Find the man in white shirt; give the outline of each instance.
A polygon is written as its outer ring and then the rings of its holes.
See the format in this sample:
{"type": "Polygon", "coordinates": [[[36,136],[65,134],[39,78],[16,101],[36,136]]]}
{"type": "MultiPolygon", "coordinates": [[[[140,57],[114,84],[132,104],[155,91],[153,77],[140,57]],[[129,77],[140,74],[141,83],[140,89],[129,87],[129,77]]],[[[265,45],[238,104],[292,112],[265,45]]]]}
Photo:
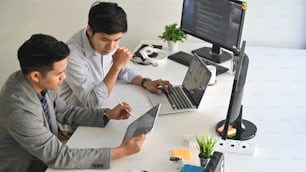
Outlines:
{"type": "Polygon", "coordinates": [[[132,56],[131,51],[124,47],[119,47],[119,43],[123,35],[127,30],[127,19],[125,11],[115,3],[105,2],[98,2],[92,6],[89,12],[89,17],[87,29],[83,29],[72,36],[67,42],[71,51],[68,60],[69,65],[66,71],[67,79],[64,83],[59,92],[61,97],[71,104],[88,107],[101,107],[110,94],[117,80],[118,79],[128,83],[138,85],[152,92],[161,93],[160,86],[167,92],[172,91],[172,86],[169,81],[159,80],[152,81],[151,79],[142,77],[139,72],[127,67],[126,66],[132,56]]]}

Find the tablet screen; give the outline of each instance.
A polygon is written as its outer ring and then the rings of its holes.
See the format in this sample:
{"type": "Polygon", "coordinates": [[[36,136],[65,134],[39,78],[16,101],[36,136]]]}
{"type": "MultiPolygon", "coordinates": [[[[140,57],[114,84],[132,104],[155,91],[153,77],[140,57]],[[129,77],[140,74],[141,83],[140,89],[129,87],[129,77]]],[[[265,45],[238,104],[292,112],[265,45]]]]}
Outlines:
{"type": "Polygon", "coordinates": [[[142,134],[146,134],[151,131],[153,127],[157,116],[160,108],[160,103],[156,105],[148,111],[134,121],[129,125],[125,134],[123,141],[135,136],[142,134]]]}

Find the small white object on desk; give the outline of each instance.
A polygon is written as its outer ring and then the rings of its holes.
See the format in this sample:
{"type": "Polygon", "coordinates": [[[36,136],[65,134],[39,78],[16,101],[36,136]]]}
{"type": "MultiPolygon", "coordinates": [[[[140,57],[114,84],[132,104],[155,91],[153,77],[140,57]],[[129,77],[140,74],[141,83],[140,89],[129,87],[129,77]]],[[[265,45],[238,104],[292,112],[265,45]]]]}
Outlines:
{"type": "Polygon", "coordinates": [[[212,86],[216,84],[216,69],[217,71],[216,66],[211,65],[207,65],[207,67],[211,73],[211,77],[208,84],[210,86],[212,86]]]}
{"type": "Polygon", "coordinates": [[[249,155],[253,155],[255,151],[256,144],[254,142],[250,141],[245,141],[235,140],[227,139],[225,140],[221,140],[217,142],[214,149],[217,151],[225,153],[225,152],[230,153],[235,153],[249,155]]]}
{"type": "Polygon", "coordinates": [[[133,170],[129,170],[129,172],[149,172],[145,170],[131,169],[133,170]]]}

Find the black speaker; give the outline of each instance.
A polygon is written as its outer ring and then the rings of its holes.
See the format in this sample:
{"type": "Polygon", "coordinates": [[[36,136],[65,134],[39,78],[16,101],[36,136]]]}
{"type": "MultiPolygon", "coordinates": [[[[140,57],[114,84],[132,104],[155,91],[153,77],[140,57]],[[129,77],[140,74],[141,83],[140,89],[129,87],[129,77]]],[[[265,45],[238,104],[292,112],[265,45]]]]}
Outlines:
{"type": "Polygon", "coordinates": [[[214,152],[210,160],[205,169],[205,172],[224,172],[224,154],[221,152],[214,151],[214,152]]]}

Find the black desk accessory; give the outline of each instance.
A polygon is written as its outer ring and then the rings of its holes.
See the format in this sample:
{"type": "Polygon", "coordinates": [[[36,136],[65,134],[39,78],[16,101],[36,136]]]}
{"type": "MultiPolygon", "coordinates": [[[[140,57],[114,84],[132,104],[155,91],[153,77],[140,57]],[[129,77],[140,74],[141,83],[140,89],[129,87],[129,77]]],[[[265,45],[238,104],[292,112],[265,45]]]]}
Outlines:
{"type": "MultiPolygon", "coordinates": [[[[169,59],[179,63],[186,66],[189,66],[191,62],[194,57],[194,56],[185,52],[181,51],[178,52],[167,57],[169,58],[169,59]]],[[[216,70],[216,75],[219,75],[228,71],[229,69],[220,65],[216,64],[205,59],[201,58],[203,62],[207,65],[211,65],[215,66],[217,71],[216,70]]]]}

